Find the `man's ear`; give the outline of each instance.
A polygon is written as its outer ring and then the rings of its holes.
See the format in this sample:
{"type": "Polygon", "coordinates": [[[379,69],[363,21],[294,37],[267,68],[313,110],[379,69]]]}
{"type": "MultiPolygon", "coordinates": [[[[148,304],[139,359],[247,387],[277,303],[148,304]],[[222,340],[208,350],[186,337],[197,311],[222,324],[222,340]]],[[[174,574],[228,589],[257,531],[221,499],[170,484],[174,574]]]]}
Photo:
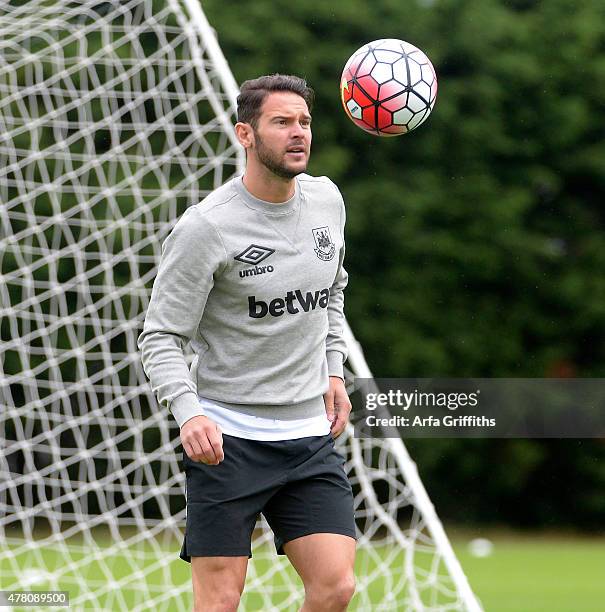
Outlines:
{"type": "Polygon", "coordinates": [[[236,136],[238,140],[243,147],[247,149],[251,147],[254,143],[254,134],[252,126],[250,124],[242,122],[237,122],[235,126],[235,130],[236,136]]]}

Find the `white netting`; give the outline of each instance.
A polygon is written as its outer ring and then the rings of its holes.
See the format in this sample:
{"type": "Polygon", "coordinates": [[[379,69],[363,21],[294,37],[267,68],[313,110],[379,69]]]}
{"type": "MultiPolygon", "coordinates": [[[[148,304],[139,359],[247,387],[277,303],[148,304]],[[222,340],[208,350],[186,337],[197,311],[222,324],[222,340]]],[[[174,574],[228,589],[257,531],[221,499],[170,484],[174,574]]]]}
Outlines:
{"type": "MultiPolygon", "coordinates": [[[[178,430],[171,416],[158,410],[142,370],[136,346],[160,254],[160,245],[184,210],[241,168],[241,154],[233,136],[233,82],[199,7],[190,0],[0,1],[0,357],[0,589],[68,589],[73,609],[118,610],[187,610],[191,608],[189,565],[177,559],[184,523],[184,475],[180,467],[178,430]]],[[[360,537],[357,569],[358,591],[351,610],[460,610],[473,605],[463,577],[457,575],[455,561],[431,508],[418,508],[422,486],[406,484],[401,470],[413,468],[401,444],[354,439],[348,432],[340,442],[354,488],[360,537]]],[[[242,610],[296,609],[302,598],[300,584],[284,558],[276,558],[268,526],[259,522],[242,610]]]]}

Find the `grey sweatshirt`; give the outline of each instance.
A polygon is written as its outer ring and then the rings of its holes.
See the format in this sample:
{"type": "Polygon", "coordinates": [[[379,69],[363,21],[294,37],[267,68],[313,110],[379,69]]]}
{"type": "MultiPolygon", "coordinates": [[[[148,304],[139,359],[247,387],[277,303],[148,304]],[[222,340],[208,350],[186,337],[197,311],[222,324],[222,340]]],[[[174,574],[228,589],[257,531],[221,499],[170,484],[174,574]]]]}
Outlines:
{"type": "Polygon", "coordinates": [[[302,175],[296,177],[295,195],[285,203],[275,204],[256,199],[246,189],[240,177],[234,178],[186,211],[163,244],[161,260],[139,344],[143,366],[160,404],[169,408],[180,426],[194,416],[204,414],[197,397],[202,396],[239,412],[274,419],[296,419],[326,414],[322,396],[328,388],[328,375],[342,376],[347,347],[343,338],[343,293],[348,277],[343,267],[345,210],[343,200],[336,186],[327,178],[302,175]],[[189,371],[183,349],[189,340],[196,355],[189,371]]]}

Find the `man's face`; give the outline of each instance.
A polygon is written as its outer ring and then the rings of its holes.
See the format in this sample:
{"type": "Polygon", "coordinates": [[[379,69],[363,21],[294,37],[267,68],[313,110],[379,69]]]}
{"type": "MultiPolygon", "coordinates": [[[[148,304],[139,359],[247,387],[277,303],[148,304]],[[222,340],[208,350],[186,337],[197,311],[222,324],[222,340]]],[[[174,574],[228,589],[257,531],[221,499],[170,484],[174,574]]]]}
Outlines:
{"type": "Polygon", "coordinates": [[[290,179],[306,170],[309,158],[312,137],[311,128],[311,117],[306,103],[302,97],[292,92],[271,92],[265,99],[261,108],[261,114],[254,132],[254,144],[253,148],[260,162],[270,171],[281,178],[290,179]]]}

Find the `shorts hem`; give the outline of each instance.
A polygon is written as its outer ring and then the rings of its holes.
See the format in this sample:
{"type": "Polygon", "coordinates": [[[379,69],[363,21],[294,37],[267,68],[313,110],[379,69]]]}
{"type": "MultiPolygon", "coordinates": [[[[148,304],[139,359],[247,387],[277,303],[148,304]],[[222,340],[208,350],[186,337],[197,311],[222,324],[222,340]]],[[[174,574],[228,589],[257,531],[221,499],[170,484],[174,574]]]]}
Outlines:
{"type": "Polygon", "coordinates": [[[188,549],[186,554],[182,552],[179,557],[186,562],[191,563],[191,557],[245,557],[252,558],[251,550],[215,550],[199,552],[190,552],[188,549]]]}

